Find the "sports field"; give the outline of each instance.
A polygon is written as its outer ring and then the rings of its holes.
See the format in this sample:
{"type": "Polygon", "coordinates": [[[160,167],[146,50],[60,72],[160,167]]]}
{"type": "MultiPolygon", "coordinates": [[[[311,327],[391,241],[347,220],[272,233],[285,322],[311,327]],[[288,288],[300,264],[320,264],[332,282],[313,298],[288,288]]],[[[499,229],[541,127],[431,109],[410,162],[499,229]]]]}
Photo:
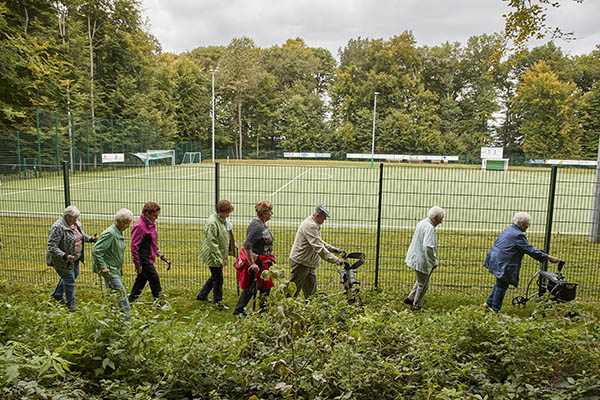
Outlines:
{"type": "MultiPolygon", "coordinates": [[[[467,290],[489,287],[492,283],[481,265],[498,232],[511,223],[515,211],[527,211],[534,217],[527,235],[534,246],[543,248],[551,174],[549,169],[513,169],[506,172],[444,166],[385,165],[382,171],[378,165],[371,169],[367,163],[340,166],[333,163],[303,164],[221,164],[216,168],[211,164],[152,166],[147,174],[143,167],[121,166],[69,174],[70,202],[82,211],[82,221],[88,234],[99,233],[109,224],[116,210],[126,207],[138,214],[146,201],[157,201],[162,208],[159,224],[160,246],[176,262],[169,277],[185,281],[204,276],[206,269],[199,268],[198,251],[204,220],[212,212],[216,197],[230,199],[236,208],[231,217],[238,245],[243,243],[246,227],[254,215],[254,203],[265,198],[274,203],[274,217],[269,223],[276,237],[275,252],[283,268],[287,268],[287,259],[296,228],[312,211],[315,204],[325,204],[333,215],[322,227],[324,240],[349,251],[361,251],[367,253],[368,261],[361,269],[361,277],[367,285],[375,282],[379,204],[381,199],[381,209],[377,281],[379,285],[409,286],[413,278],[403,261],[416,222],[425,217],[432,204],[445,208],[448,216],[438,228],[440,271],[437,282],[467,290]]],[[[65,203],[63,172],[46,168],[39,178],[23,179],[3,178],[0,188],[0,214],[3,222],[2,235],[5,244],[15,243],[0,255],[0,263],[13,258],[26,269],[44,268],[45,241],[49,226],[61,214],[65,203]]],[[[587,242],[591,216],[595,183],[595,170],[559,169],[557,177],[552,230],[551,253],[568,260],[572,272],[586,282],[590,297],[600,297],[596,289],[599,253],[598,245],[587,242]]],[[[336,280],[335,268],[327,263],[321,270],[319,279],[334,285],[336,280]]],[[[527,261],[523,277],[538,268],[538,263],[527,261]]]]}
{"type": "MultiPolygon", "coordinates": [[[[518,170],[503,172],[449,167],[427,168],[393,166],[384,169],[382,188],[382,226],[389,228],[409,228],[424,215],[430,206],[438,205],[446,209],[447,213],[442,229],[474,231],[503,229],[517,210],[527,211],[535,218],[529,232],[544,232],[548,202],[550,174],[548,169],[518,170]]],[[[377,227],[378,195],[380,171],[378,167],[371,169],[362,162],[361,167],[219,164],[219,198],[228,198],[237,208],[231,218],[234,223],[245,224],[253,215],[253,205],[257,200],[268,199],[275,205],[275,216],[270,224],[283,226],[298,225],[299,219],[309,214],[315,204],[324,204],[332,211],[333,217],[327,224],[331,226],[373,228],[377,227]]],[[[152,167],[147,175],[143,168],[123,167],[69,174],[70,200],[89,216],[109,219],[118,208],[125,207],[137,211],[144,202],[152,200],[165,205],[160,219],[175,222],[197,222],[209,215],[215,200],[215,167],[209,164],[152,167]]],[[[0,191],[1,215],[57,215],[64,206],[64,180],[61,172],[44,172],[39,179],[4,179],[0,191]]],[[[593,202],[595,170],[561,169],[557,182],[553,231],[565,234],[588,234],[593,202]]]]}

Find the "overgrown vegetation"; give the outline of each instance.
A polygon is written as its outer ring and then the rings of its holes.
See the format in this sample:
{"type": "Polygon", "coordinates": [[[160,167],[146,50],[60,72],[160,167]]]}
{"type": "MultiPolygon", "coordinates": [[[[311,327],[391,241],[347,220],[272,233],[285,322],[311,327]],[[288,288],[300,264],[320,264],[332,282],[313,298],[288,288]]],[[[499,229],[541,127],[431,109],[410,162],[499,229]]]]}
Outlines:
{"type": "MultiPolygon", "coordinates": [[[[532,301],[525,310],[506,306],[506,313],[490,313],[480,307],[481,298],[430,293],[427,299],[428,313],[410,313],[404,307],[401,295],[393,291],[365,293],[365,308],[352,307],[330,300],[303,301],[284,297],[284,291],[272,295],[274,302],[268,312],[239,319],[193,300],[193,293],[184,290],[168,292],[166,306],[138,303],[128,320],[93,292],[85,288],[79,290],[80,312],[70,314],[47,298],[48,287],[13,286],[3,281],[0,305],[0,396],[4,398],[147,399],[161,398],[178,399],[265,399],[274,398],[313,399],[336,398],[419,399],[600,398],[599,330],[597,322],[600,312],[595,304],[557,304],[532,301]],[[563,318],[567,312],[578,312],[575,318],[563,318]]],[[[234,293],[225,293],[231,304],[234,300],[234,293]]]]}

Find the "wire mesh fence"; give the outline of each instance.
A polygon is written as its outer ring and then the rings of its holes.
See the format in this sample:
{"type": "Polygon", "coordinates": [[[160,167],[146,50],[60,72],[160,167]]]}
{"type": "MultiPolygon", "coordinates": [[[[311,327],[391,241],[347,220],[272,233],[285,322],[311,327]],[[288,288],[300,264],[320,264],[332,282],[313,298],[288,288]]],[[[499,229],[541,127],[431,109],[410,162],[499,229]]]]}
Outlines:
{"type": "MultiPolygon", "coordinates": [[[[174,166],[158,164],[146,169],[140,164],[121,163],[101,166],[92,163],[75,170],[42,164],[25,174],[4,175],[0,189],[1,237],[5,247],[0,251],[0,278],[15,281],[49,283],[58,279],[53,269],[45,265],[46,244],[49,227],[61,214],[67,202],[81,209],[84,232],[91,235],[102,232],[112,221],[112,215],[124,206],[139,215],[145,201],[156,201],[162,208],[158,224],[159,247],[174,263],[170,272],[158,267],[164,286],[200,287],[210,273],[198,258],[204,223],[218,199],[229,199],[236,208],[231,216],[237,244],[243,245],[246,227],[255,215],[254,204],[261,199],[270,200],[274,205],[274,215],[269,224],[275,238],[275,255],[281,268],[289,270],[288,257],[297,227],[313,210],[316,204],[325,204],[333,214],[321,228],[324,240],[342,249],[366,253],[367,261],[356,274],[363,287],[395,288],[402,296],[414,282],[414,272],[403,263],[416,224],[434,204],[443,207],[448,215],[437,229],[439,267],[431,281],[432,289],[470,293],[487,291],[495,281],[482,266],[487,252],[502,229],[511,224],[515,211],[528,211],[533,219],[527,235],[533,245],[567,261],[565,273],[569,281],[579,283],[578,299],[600,300],[599,274],[600,244],[588,241],[595,187],[595,170],[561,169],[553,183],[549,169],[495,171],[437,166],[382,165],[377,168],[297,165],[237,164],[178,164],[174,166]]],[[[335,265],[322,262],[317,274],[320,288],[335,291],[339,278],[335,265]]],[[[90,244],[78,283],[96,284],[100,281],[91,272],[90,244]]],[[[540,268],[540,264],[526,256],[521,274],[523,283],[540,268]]],[[[125,252],[124,281],[129,287],[136,275],[129,254],[125,252]]],[[[225,270],[225,287],[235,288],[235,269],[229,265],[225,270]]],[[[24,170],[28,164],[1,164],[3,170],[24,170]]]]}

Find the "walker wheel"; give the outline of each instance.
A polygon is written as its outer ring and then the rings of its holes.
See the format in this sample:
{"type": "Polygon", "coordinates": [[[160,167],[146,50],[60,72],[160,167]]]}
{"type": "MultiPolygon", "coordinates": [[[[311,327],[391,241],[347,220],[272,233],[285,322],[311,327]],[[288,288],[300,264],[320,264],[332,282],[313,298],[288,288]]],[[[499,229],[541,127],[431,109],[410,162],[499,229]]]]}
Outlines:
{"type": "Polygon", "coordinates": [[[513,298],[512,303],[513,306],[525,306],[525,305],[527,302],[527,298],[523,296],[517,296],[513,298]]]}

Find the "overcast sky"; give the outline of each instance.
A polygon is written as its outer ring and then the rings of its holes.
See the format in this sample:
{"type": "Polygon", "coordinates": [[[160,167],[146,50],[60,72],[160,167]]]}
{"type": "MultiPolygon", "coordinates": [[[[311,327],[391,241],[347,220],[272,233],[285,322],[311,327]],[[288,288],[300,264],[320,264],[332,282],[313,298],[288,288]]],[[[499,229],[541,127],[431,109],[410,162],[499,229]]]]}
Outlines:
{"type": "MultiPolygon", "coordinates": [[[[502,0],[142,0],[142,14],[148,18],[151,32],[160,42],[164,52],[180,53],[199,47],[226,45],[234,38],[246,36],[254,40],[257,46],[264,48],[283,44],[287,39],[301,37],[309,47],[322,47],[328,49],[336,58],[339,47],[343,48],[349,40],[358,38],[387,39],[406,30],[411,30],[419,46],[432,46],[447,42],[460,42],[464,45],[470,36],[500,32],[504,26],[502,14],[510,11],[502,0]]],[[[550,11],[549,24],[560,27],[563,31],[574,32],[577,40],[570,42],[559,41],[555,42],[567,53],[573,55],[591,52],[600,41],[600,0],[584,0],[584,4],[578,4],[571,0],[562,0],[563,6],[550,11]]]]}

